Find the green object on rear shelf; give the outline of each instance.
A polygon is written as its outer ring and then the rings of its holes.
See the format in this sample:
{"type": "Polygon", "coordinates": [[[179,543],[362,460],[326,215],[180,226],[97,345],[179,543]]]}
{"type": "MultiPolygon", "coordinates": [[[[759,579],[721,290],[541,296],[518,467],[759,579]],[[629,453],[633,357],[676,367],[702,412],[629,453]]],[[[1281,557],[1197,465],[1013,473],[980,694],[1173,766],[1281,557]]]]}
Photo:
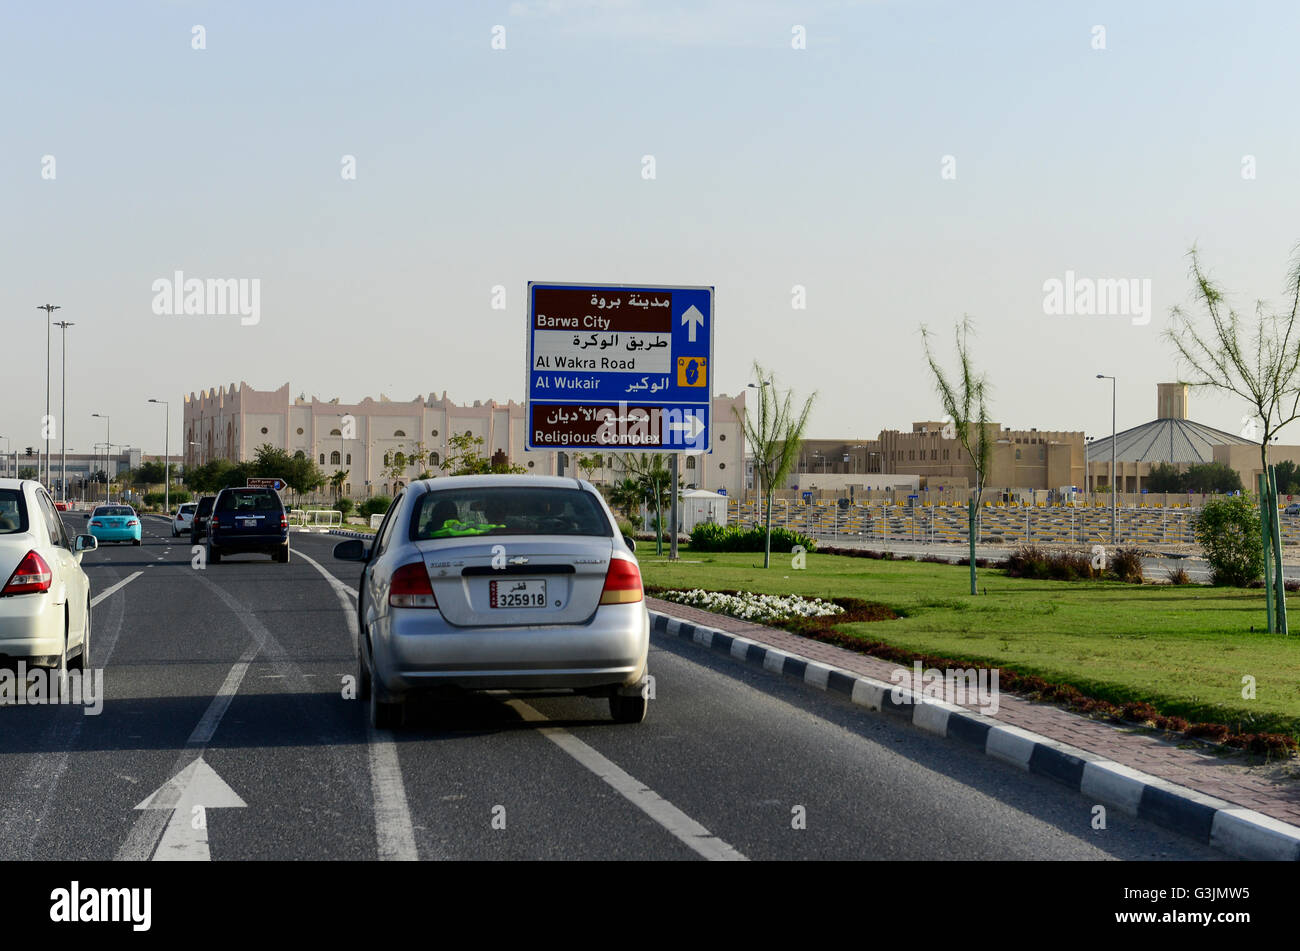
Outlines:
{"type": "Polygon", "coordinates": [[[475,522],[464,522],[454,519],[449,519],[443,522],[443,527],[430,533],[428,538],[439,538],[480,535],[486,534],[495,529],[506,528],[504,524],[483,523],[475,522]]]}

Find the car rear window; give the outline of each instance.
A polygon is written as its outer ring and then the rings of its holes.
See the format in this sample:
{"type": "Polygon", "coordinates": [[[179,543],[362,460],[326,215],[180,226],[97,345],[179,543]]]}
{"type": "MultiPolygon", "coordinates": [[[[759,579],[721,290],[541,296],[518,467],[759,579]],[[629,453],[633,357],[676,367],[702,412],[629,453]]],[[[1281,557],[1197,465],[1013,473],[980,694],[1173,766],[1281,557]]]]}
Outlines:
{"type": "Polygon", "coordinates": [[[261,512],[278,511],[282,509],[282,504],[277,495],[267,491],[251,491],[235,490],[223,492],[218,498],[217,510],[221,512],[244,511],[254,511],[261,512]]]}
{"type": "Polygon", "coordinates": [[[204,497],[198,503],[197,514],[209,514],[211,511],[216,497],[204,497]]]}
{"type": "Polygon", "coordinates": [[[22,533],[28,531],[28,522],[25,504],[21,490],[13,489],[2,489],[0,493],[0,534],[9,534],[22,533]]]}
{"type": "Polygon", "coordinates": [[[123,516],[129,517],[136,515],[132,508],[124,506],[101,506],[94,511],[92,517],[123,516]]]}
{"type": "Polygon", "coordinates": [[[413,516],[411,539],[422,540],[471,536],[494,536],[531,534],[554,535],[612,536],[613,530],[598,501],[586,490],[542,487],[481,487],[431,491],[421,498],[413,516]]]}
{"type": "Polygon", "coordinates": [[[188,504],[180,506],[179,513],[183,515],[187,514],[191,514],[195,511],[196,505],[194,504],[188,504]]]}

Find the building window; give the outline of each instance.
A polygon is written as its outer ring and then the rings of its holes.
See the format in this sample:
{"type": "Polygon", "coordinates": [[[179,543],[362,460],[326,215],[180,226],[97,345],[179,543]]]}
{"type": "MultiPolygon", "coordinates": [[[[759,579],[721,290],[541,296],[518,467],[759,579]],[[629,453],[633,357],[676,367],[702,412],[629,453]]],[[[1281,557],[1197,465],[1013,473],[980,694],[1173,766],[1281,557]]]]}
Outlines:
{"type": "Polygon", "coordinates": [[[719,463],[719,467],[718,465],[719,470],[725,470],[727,464],[723,463],[719,463]]]}
{"type": "Polygon", "coordinates": [[[937,450],[931,449],[930,456],[931,460],[937,460],[937,450]]]}
{"type": "Polygon", "coordinates": [[[696,469],[696,461],[694,456],[688,456],[686,459],[686,469],[696,469]]]}
{"type": "Polygon", "coordinates": [[[267,435],[269,431],[267,427],[262,427],[260,432],[264,435],[267,435]]]}
{"type": "Polygon", "coordinates": [[[393,435],[396,439],[396,437],[406,437],[406,433],[402,430],[399,429],[394,431],[393,435]]]}
{"type": "Polygon", "coordinates": [[[297,435],[301,436],[305,433],[304,432],[303,428],[299,427],[296,431],[297,435]]]}
{"type": "Polygon", "coordinates": [[[472,431],[468,430],[463,434],[467,438],[472,438],[473,435],[472,431]]]}
{"type": "Polygon", "coordinates": [[[724,433],[720,433],[719,436],[719,441],[723,443],[726,439],[726,434],[724,433]]]}
{"type": "Polygon", "coordinates": [[[335,428],[330,431],[329,436],[342,436],[341,429],[335,428]]]}
{"type": "Polygon", "coordinates": [[[319,463],[322,465],[326,464],[325,463],[325,457],[324,453],[321,453],[319,457],[319,463]]]}
{"type": "Polygon", "coordinates": [[[340,454],[337,450],[330,452],[330,457],[329,461],[331,465],[340,465],[340,454]]]}
{"type": "Polygon", "coordinates": [[[295,451],[295,458],[300,459],[305,459],[305,453],[301,450],[295,451]]]}
{"type": "Polygon", "coordinates": [[[429,464],[432,466],[439,467],[441,466],[439,455],[436,451],[429,454],[429,464]]]}
{"type": "Polygon", "coordinates": [[[386,467],[391,465],[391,459],[389,453],[385,453],[383,459],[383,465],[386,467]]]}
{"type": "Polygon", "coordinates": [[[1015,455],[1016,460],[1020,460],[1021,458],[1021,450],[1016,448],[1015,455]]]}
{"type": "Polygon", "coordinates": [[[535,462],[530,460],[528,463],[528,468],[533,468],[535,464],[535,462]]]}
{"type": "Polygon", "coordinates": [[[1042,460],[1045,458],[1045,448],[1040,445],[1039,450],[1039,459],[1042,460]]]}
{"type": "Polygon", "coordinates": [[[430,434],[434,437],[437,437],[439,433],[437,429],[433,429],[430,434]]]}
{"type": "Polygon", "coordinates": [[[351,454],[347,454],[346,457],[346,464],[351,465],[352,461],[351,454]]]}
{"type": "Polygon", "coordinates": [[[946,448],[943,452],[943,457],[944,461],[949,461],[949,455],[950,451],[946,448]]]}

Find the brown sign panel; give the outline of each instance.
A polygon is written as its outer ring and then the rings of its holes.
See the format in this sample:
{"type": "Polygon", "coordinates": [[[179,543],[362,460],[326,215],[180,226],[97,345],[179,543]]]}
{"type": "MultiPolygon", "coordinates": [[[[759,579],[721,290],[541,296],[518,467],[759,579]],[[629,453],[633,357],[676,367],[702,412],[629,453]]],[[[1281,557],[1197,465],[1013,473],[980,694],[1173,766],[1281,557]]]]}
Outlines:
{"type": "Polygon", "coordinates": [[[539,287],[534,292],[533,330],[570,330],[576,332],[639,332],[672,333],[671,296],[669,292],[622,290],[615,288],[602,288],[597,292],[539,287]]]}
{"type": "Polygon", "coordinates": [[[531,404],[531,439],[536,446],[554,445],[558,447],[605,449],[636,448],[643,449],[664,447],[664,430],[680,416],[656,406],[623,405],[619,406],[594,406],[582,404],[531,404]]]}

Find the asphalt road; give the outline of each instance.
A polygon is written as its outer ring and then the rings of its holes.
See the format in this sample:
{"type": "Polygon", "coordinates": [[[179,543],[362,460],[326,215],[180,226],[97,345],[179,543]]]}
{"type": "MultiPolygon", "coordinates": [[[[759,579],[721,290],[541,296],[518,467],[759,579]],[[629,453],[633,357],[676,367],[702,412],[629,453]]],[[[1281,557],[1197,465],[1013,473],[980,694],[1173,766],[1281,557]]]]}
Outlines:
{"type": "Polygon", "coordinates": [[[295,533],[290,565],[250,554],[195,570],[187,537],[172,540],[167,521],[146,517],[143,546],[108,546],[84,558],[97,600],[93,613],[92,666],[104,668],[104,704],[96,717],[75,706],[8,706],[0,710],[0,859],[649,859],[1211,859],[1221,854],[1110,810],[1106,830],[1092,829],[1092,804],[1078,794],[842,700],[673,639],[654,637],[651,663],[657,692],[645,724],[612,724],[605,702],[563,695],[479,695],[417,706],[407,727],[396,733],[371,731],[363,703],[342,698],[344,679],[354,674],[354,566],[329,557],[337,537],[295,533]]]}

